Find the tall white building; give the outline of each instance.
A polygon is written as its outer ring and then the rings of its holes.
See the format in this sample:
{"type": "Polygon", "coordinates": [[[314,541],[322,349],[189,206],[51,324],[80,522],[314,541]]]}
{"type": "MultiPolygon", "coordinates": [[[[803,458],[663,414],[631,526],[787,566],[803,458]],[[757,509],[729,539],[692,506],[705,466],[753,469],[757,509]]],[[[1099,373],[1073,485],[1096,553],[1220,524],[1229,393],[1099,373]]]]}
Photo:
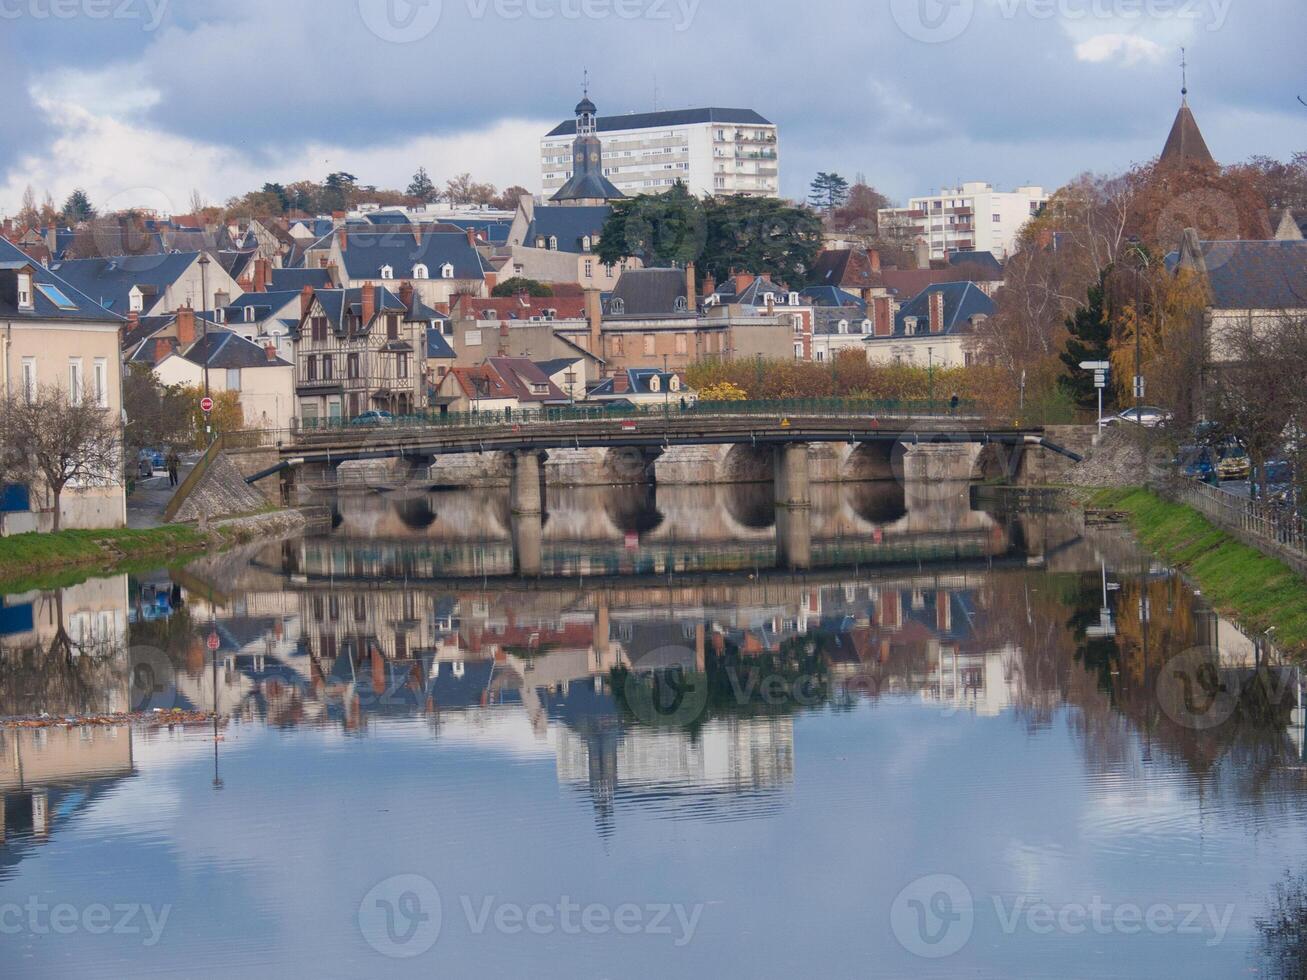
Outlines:
{"type": "Polygon", "coordinates": [[[880,210],[879,217],[882,228],[893,227],[907,238],[926,240],[931,259],[944,258],[949,252],[970,251],[989,251],[1002,261],[1014,250],[1019,233],[1026,223],[1048,201],[1048,194],[1040,186],[1022,186],[1011,192],[995,191],[991,184],[983,182],[967,182],[956,188],[946,188],[937,194],[911,198],[906,207],[880,210]]]}
{"type": "MultiPolygon", "coordinates": [[[[625,195],[663,192],[680,179],[693,194],[779,196],[778,127],[751,109],[699,108],[596,117],[595,126],[602,148],[602,174],[625,195]]],[[[573,145],[577,132],[577,119],[560,123],[540,140],[542,196],[551,198],[573,175],[573,145]]]]}

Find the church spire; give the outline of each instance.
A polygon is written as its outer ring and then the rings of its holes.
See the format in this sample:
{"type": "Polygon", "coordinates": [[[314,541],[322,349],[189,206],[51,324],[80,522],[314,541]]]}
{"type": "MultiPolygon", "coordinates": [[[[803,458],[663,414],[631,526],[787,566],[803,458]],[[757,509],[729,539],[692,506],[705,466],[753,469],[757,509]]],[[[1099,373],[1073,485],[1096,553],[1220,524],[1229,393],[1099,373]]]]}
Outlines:
{"type": "Polygon", "coordinates": [[[1182,47],[1181,69],[1182,73],[1182,102],[1163,150],[1159,162],[1163,164],[1182,164],[1198,163],[1215,166],[1216,162],[1211,154],[1188,103],[1187,66],[1187,54],[1182,47]]]}
{"type": "Polygon", "coordinates": [[[1187,81],[1187,54],[1186,49],[1182,46],[1181,52],[1182,90],[1181,88],[1182,100],[1182,105],[1187,106],[1187,96],[1188,92],[1187,81]]]}

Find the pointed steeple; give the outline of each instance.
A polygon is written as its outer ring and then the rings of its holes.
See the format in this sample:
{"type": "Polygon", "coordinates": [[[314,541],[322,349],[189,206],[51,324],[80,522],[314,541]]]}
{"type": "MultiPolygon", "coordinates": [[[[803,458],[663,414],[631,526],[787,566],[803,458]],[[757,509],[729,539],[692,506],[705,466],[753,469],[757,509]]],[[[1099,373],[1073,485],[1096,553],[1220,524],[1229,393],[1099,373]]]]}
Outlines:
{"type": "Polygon", "coordinates": [[[1275,234],[1275,239],[1281,241],[1300,241],[1304,240],[1303,228],[1299,223],[1292,209],[1285,207],[1279,225],[1275,234]]]}
{"type": "Polygon", "coordinates": [[[1187,70],[1187,58],[1182,48],[1182,103],[1161,155],[1160,164],[1181,164],[1198,163],[1215,166],[1216,162],[1211,154],[1188,103],[1187,70]]]}

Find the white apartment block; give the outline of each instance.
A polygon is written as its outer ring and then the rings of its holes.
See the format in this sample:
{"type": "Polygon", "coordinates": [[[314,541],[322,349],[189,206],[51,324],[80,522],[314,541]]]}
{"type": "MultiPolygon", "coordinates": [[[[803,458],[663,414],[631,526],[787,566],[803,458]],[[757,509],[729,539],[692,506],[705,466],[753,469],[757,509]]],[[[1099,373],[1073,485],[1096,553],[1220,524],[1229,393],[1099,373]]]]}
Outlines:
{"type": "MultiPolygon", "coordinates": [[[[627,196],[665,191],[680,179],[693,194],[779,196],[778,127],[751,109],[703,108],[597,117],[597,130],[602,146],[603,175],[627,196]]],[[[572,175],[572,153],[577,121],[571,119],[557,126],[540,140],[542,195],[548,200],[572,175]]]]}
{"type": "Polygon", "coordinates": [[[1022,186],[1011,192],[995,191],[991,184],[983,182],[968,182],[957,188],[946,188],[937,194],[911,198],[906,207],[885,209],[878,212],[882,228],[896,227],[911,240],[925,239],[931,259],[943,258],[951,251],[991,251],[1001,262],[1013,251],[1022,227],[1048,201],[1048,194],[1040,186],[1022,186]]]}

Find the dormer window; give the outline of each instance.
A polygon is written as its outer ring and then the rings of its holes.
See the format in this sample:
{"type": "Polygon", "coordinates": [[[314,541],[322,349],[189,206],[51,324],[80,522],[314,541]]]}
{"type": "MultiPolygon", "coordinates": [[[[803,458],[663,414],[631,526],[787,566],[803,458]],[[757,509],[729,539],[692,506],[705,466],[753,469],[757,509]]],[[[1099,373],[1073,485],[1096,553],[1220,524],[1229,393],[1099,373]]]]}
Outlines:
{"type": "Polygon", "coordinates": [[[441,266],[441,277],[444,279],[454,279],[454,268],[452,264],[447,262],[441,266]]]}
{"type": "Polygon", "coordinates": [[[849,320],[840,320],[838,324],[838,333],[842,335],[848,334],[849,328],[849,320]]]}
{"type": "Polygon", "coordinates": [[[914,317],[905,318],[905,335],[909,336],[913,336],[916,334],[918,322],[918,318],[914,317]]]}
{"type": "Polygon", "coordinates": [[[255,319],[255,307],[247,305],[243,308],[244,320],[247,323],[252,323],[255,319]]]}
{"type": "Polygon", "coordinates": [[[677,392],[681,390],[681,383],[678,375],[673,374],[670,378],[669,383],[669,388],[671,392],[677,392]]]}
{"type": "Polygon", "coordinates": [[[771,292],[764,293],[764,301],[765,305],[770,306],[774,305],[775,301],[775,294],[771,292]]]}
{"type": "Polygon", "coordinates": [[[394,272],[393,267],[386,265],[381,268],[380,273],[381,280],[393,280],[394,276],[394,272]]]}
{"type": "Polygon", "coordinates": [[[592,241],[591,236],[585,235],[582,239],[582,248],[584,252],[590,252],[592,247],[592,241]]]}
{"type": "Polygon", "coordinates": [[[17,276],[17,304],[19,309],[30,310],[34,308],[32,277],[30,272],[19,272],[17,276]]]}
{"type": "Polygon", "coordinates": [[[143,312],[143,295],[137,286],[133,286],[129,293],[129,312],[143,312]]]}
{"type": "Polygon", "coordinates": [[[864,319],[862,322],[862,333],[869,336],[872,332],[872,323],[870,319],[864,319]]]}
{"type": "Polygon", "coordinates": [[[676,296],[674,303],[674,310],[677,312],[688,312],[688,302],[686,296],[676,296]]]}
{"type": "Polygon", "coordinates": [[[650,377],[649,386],[650,392],[657,393],[661,391],[661,381],[659,376],[656,374],[650,377]]]}
{"type": "Polygon", "coordinates": [[[537,236],[535,244],[537,248],[541,248],[542,249],[546,247],[546,239],[542,236],[537,236]]]}
{"type": "Polygon", "coordinates": [[[549,250],[558,250],[558,241],[557,236],[551,235],[549,238],[549,244],[548,246],[549,250]]]}
{"type": "Polygon", "coordinates": [[[796,306],[800,305],[800,296],[798,292],[791,291],[788,295],[788,305],[792,306],[796,306]]]}
{"type": "Polygon", "coordinates": [[[226,310],[221,308],[214,311],[215,321],[216,322],[221,324],[226,322],[226,310]]]}
{"type": "Polygon", "coordinates": [[[625,311],[624,300],[620,298],[613,298],[609,304],[609,313],[616,315],[622,315],[625,311]]]}
{"type": "Polygon", "coordinates": [[[415,279],[425,279],[429,278],[428,267],[424,264],[419,263],[413,266],[412,277],[415,279]]]}

